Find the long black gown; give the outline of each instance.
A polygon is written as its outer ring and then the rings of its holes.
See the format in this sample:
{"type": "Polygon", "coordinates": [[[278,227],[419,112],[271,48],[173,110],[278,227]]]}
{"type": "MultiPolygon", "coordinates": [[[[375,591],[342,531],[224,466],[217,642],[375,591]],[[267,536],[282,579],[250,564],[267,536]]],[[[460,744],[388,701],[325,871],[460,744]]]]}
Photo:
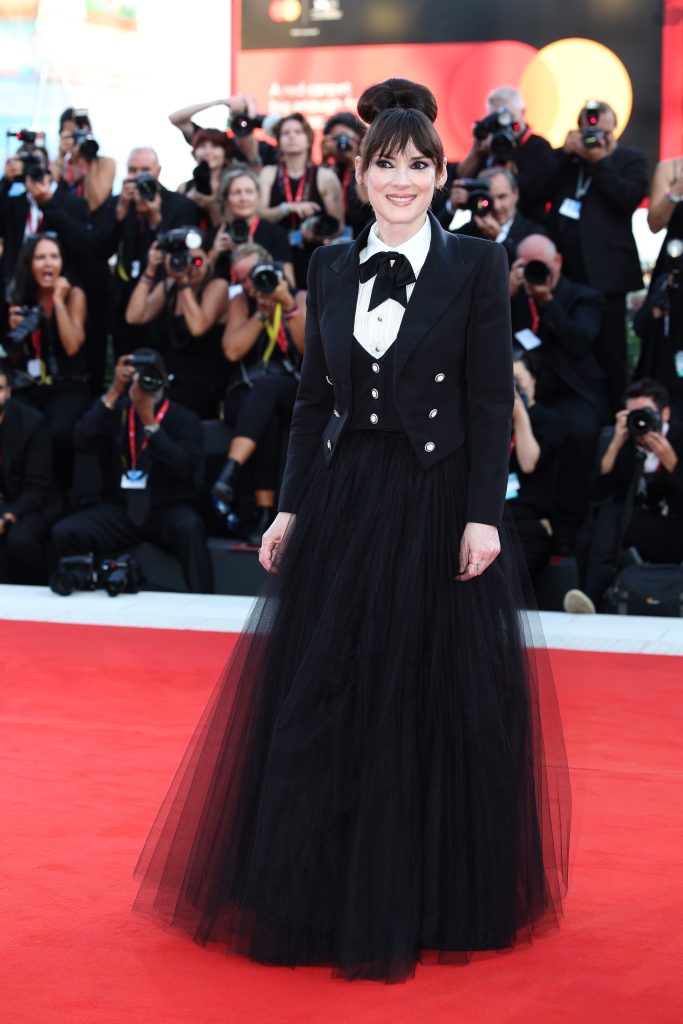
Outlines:
{"type": "MultiPolygon", "coordinates": [[[[481,576],[467,583],[455,582],[467,500],[467,454],[463,448],[424,471],[391,409],[389,394],[381,432],[352,422],[329,469],[320,458],[309,470],[297,514],[288,530],[278,573],[268,577],[159,813],[136,870],[143,878],[135,906],[203,943],[216,943],[267,964],[326,964],[341,976],[401,980],[411,975],[419,959],[467,960],[474,950],[505,949],[558,923],[567,879],[570,795],[563,737],[547,655],[527,613],[518,567],[523,561],[506,524],[501,531],[502,554],[481,576]]],[[[365,387],[364,351],[354,342],[354,396],[365,387]]],[[[392,348],[382,357],[385,384],[391,381],[392,348]]]]}

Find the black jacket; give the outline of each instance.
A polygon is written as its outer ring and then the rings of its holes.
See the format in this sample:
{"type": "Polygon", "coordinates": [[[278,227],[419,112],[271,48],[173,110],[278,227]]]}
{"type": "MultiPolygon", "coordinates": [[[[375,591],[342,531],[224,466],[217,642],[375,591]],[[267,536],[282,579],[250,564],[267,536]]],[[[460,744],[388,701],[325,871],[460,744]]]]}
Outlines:
{"type": "MultiPolygon", "coordinates": [[[[648,488],[651,492],[666,499],[672,514],[683,519],[683,432],[676,422],[672,420],[667,438],[678,456],[678,463],[671,474],[660,465],[656,473],[648,479],[648,488]]],[[[621,503],[625,502],[637,465],[637,449],[630,437],[620,449],[611,473],[598,475],[594,487],[594,496],[598,501],[610,498],[614,501],[621,503]]]]}
{"type": "MultiPolygon", "coordinates": [[[[497,525],[501,522],[507,481],[513,395],[511,357],[507,258],[503,247],[483,240],[462,238],[444,231],[430,212],[432,235],[428,257],[419,275],[394,346],[394,399],[404,430],[425,470],[467,443],[470,457],[467,519],[497,525]]],[[[348,424],[352,409],[351,358],[357,293],[359,252],[365,247],[369,226],[351,246],[318,248],[309,269],[306,333],[301,379],[292,420],[286,470],[280,496],[280,511],[295,511],[301,481],[321,449],[328,465],[348,424]]]]}
{"type": "MultiPolygon", "coordinates": [[[[139,468],[149,473],[150,507],[154,510],[178,504],[197,504],[203,459],[203,429],[199,417],[190,410],[171,402],[161,424],[161,429],[152,436],[138,463],[139,468]]],[[[129,466],[128,441],[128,399],[121,401],[112,411],[98,398],[75,426],[74,443],[78,455],[95,454],[98,458],[103,478],[103,497],[120,505],[126,505],[126,493],[120,486],[122,471],[129,466]]],[[[144,437],[140,422],[136,419],[136,448],[141,448],[144,437]]]]}
{"type": "Polygon", "coordinates": [[[580,279],[572,268],[573,249],[578,251],[585,269],[585,283],[607,294],[617,294],[640,289],[643,285],[638,253],[632,230],[631,217],[648,191],[649,183],[648,164],[645,155],[636,150],[618,146],[612,155],[592,165],[561,150],[555,150],[556,167],[548,189],[552,204],[548,216],[549,231],[565,258],[565,268],[571,278],[580,279]],[[558,213],[564,200],[575,197],[580,167],[592,181],[584,197],[579,221],[575,221],[558,213]]]}
{"type": "Polygon", "coordinates": [[[19,519],[28,514],[44,509],[50,497],[54,497],[53,485],[51,444],[47,422],[40,412],[11,398],[7,404],[3,421],[0,427],[0,509],[4,512],[11,512],[19,519]]]}
{"type": "MultiPolygon", "coordinates": [[[[590,403],[604,421],[610,417],[605,385],[605,376],[592,351],[601,331],[603,299],[597,290],[572,282],[561,274],[552,299],[545,307],[538,307],[539,323],[536,333],[543,343],[540,348],[532,350],[531,355],[537,378],[537,394],[540,400],[552,405],[552,396],[556,391],[554,384],[559,381],[562,386],[559,390],[567,388],[590,403]]],[[[526,292],[521,287],[512,300],[512,322],[514,333],[531,326],[531,312],[526,292]]]]}
{"type": "MultiPolygon", "coordinates": [[[[508,255],[508,259],[510,266],[515,261],[517,247],[524,238],[534,234],[548,235],[545,227],[535,221],[529,219],[518,213],[514,219],[506,237],[502,243],[508,255]]],[[[455,231],[456,234],[479,238],[483,237],[473,218],[472,220],[455,231]]]]}

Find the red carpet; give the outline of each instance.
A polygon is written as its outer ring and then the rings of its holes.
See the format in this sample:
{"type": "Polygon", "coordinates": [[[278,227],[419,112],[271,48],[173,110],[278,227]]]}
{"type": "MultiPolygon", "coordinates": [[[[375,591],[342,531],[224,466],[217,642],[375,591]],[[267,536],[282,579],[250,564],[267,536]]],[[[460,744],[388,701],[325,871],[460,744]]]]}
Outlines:
{"type": "Polygon", "coordinates": [[[562,652],[553,655],[572,771],[574,804],[570,889],[562,931],[505,955],[488,955],[466,966],[418,968],[415,979],[401,986],[333,980],[324,969],[272,969],[201,949],[128,912],[135,889],[130,874],[147,830],[227,652],[228,640],[220,634],[1,622],[0,641],[4,666],[1,707],[3,804],[2,915],[0,1018],[3,1024],[346,1024],[594,1024],[672,1024],[683,1020],[680,873],[683,847],[682,750],[683,673],[680,658],[562,652]]]}

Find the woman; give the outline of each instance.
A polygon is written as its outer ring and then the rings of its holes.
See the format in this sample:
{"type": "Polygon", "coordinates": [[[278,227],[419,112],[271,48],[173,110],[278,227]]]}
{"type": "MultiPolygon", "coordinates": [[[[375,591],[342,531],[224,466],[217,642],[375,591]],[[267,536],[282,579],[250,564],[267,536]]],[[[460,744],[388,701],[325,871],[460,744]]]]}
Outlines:
{"type": "Polygon", "coordinates": [[[65,488],[70,484],[73,459],[72,429],[89,404],[88,376],[85,352],[87,311],[85,293],[65,277],[63,253],[57,237],[43,232],[25,242],[20,253],[11,289],[9,329],[24,334],[20,326],[32,311],[35,327],[15,345],[10,338],[4,343],[14,368],[13,397],[39,408],[48,421],[52,443],[55,476],[65,488]]]}
{"type": "Polygon", "coordinates": [[[342,976],[400,980],[411,974],[422,950],[443,960],[466,959],[473,950],[505,948],[557,921],[565,881],[569,797],[562,735],[547,666],[539,651],[530,659],[521,635],[514,552],[498,541],[507,479],[512,395],[507,259],[502,246],[445,234],[427,208],[446,172],[442,144],[433,127],[437,103],[425,87],[391,79],[363,93],[358,112],[370,124],[355,170],[378,219],[352,246],[321,248],[311,264],[305,352],[278,517],[263,538],[261,562],[272,574],[204,720],[139,866],[146,871],[139,901],[202,942],[215,939],[268,964],[331,963],[342,976]]]}
{"type": "Polygon", "coordinates": [[[259,184],[257,176],[247,168],[237,168],[226,173],[223,178],[220,190],[220,200],[223,213],[223,220],[214,238],[209,257],[217,273],[230,277],[230,266],[233,254],[238,245],[251,241],[261,246],[270,253],[273,259],[281,263],[289,281],[294,284],[294,269],[292,263],[292,255],[286,232],[281,226],[270,223],[259,216],[259,184]]]}
{"type": "Polygon", "coordinates": [[[228,507],[234,499],[236,478],[240,468],[248,462],[252,470],[256,516],[246,539],[257,547],[274,518],[276,492],[283,439],[290,422],[296,394],[304,342],[305,314],[305,293],[293,294],[287,278],[283,276],[273,291],[264,291],[261,282],[263,272],[255,274],[255,268],[272,264],[272,255],[253,242],[237,247],[233,254],[232,282],[244,289],[230,301],[223,341],[224,356],[234,367],[226,394],[225,415],[234,431],[224,467],[213,488],[213,495],[228,507]]]}
{"type": "Polygon", "coordinates": [[[191,180],[180,185],[177,192],[184,194],[201,209],[200,226],[205,229],[220,224],[221,220],[219,193],[222,176],[229,159],[230,144],[226,134],[216,129],[198,129],[192,137],[192,151],[197,164],[191,180]]]}
{"type": "Polygon", "coordinates": [[[59,183],[74,196],[85,199],[91,212],[96,213],[111,195],[116,173],[116,164],[114,159],[97,153],[86,158],[82,155],[81,148],[76,141],[76,133],[84,130],[91,133],[89,122],[85,128],[80,128],[76,120],[76,113],[73,108],[67,108],[60,117],[59,134],[59,153],[51,168],[53,179],[59,183]]]}
{"type": "Polygon", "coordinates": [[[321,244],[321,238],[316,235],[309,219],[323,214],[335,220],[323,230],[331,230],[330,238],[342,235],[344,227],[343,198],[340,182],[332,169],[314,165],[311,161],[311,149],[314,137],[312,128],[301,114],[295,113],[282,119],[274,130],[278,145],[279,161],[277,166],[265,166],[261,172],[261,216],[267,221],[280,224],[287,230],[292,248],[297,288],[305,289],[309,262],[316,247],[321,244]]]}
{"type": "Polygon", "coordinates": [[[155,241],[149,251],[145,270],[132,292],[126,311],[126,322],[133,325],[153,324],[158,347],[164,356],[167,369],[173,376],[171,395],[174,401],[193,410],[203,419],[215,418],[225,389],[227,375],[221,345],[222,325],[228,306],[228,287],[223,279],[209,277],[207,253],[202,246],[188,250],[185,266],[174,267],[171,254],[164,255],[155,241]],[[158,281],[158,272],[163,266],[164,276],[158,281]]]}

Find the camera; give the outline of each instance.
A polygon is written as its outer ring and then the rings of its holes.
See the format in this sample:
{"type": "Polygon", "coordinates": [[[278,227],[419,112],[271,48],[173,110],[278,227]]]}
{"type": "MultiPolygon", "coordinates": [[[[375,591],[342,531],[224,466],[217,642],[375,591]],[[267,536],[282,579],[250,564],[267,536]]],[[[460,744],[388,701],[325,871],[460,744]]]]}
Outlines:
{"type": "Polygon", "coordinates": [[[249,241],[250,235],[250,228],[248,222],[243,219],[237,219],[227,225],[227,232],[232,241],[237,245],[243,244],[249,241]]]}
{"type": "Polygon", "coordinates": [[[460,187],[464,188],[468,193],[468,198],[464,208],[468,210],[474,215],[483,216],[492,212],[493,204],[490,195],[489,182],[484,179],[465,178],[460,181],[460,187]]]}
{"type": "Polygon", "coordinates": [[[340,225],[339,219],[324,213],[322,214],[316,214],[304,220],[301,224],[301,230],[310,232],[317,241],[322,242],[337,235],[340,225]]]}
{"type": "Polygon", "coordinates": [[[631,437],[636,439],[644,435],[649,432],[660,432],[662,425],[662,413],[657,409],[649,407],[644,408],[632,410],[628,413],[626,420],[627,429],[631,437]]]}
{"type": "Polygon", "coordinates": [[[354,143],[350,136],[344,133],[340,133],[334,140],[337,151],[341,153],[348,153],[353,149],[354,143]]]}
{"type": "Polygon", "coordinates": [[[209,166],[207,162],[202,159],[193,170],[193,177],[194,187],[197,193],[209,196],[212,194],[211,179],[211,174],[209,166]]]}
{"type": "Polygon", "coordinates": [[[277,263],[263,263],[255,266],[250,273],[250,277],[254,288],[259,294],[268,295],[275,291],[284,276],[282,268],[277,263]]]}
{"type": "Polygon", "coordinates": [[[525,279],[531,286],[542,286],[548,283],[551,273],[551,268],[544,262],[540,260],[530,260],[525,265],[523,269],[525,279]]]}
{"type": "Polygon", "coordinates": [[[44,317],[44,310],[39,304],[31,307],[22,306],[19,311],[23,319],[13,331],[7,333],[3,341],[3,345],[8,355],[20,355],[31,359],[34,353],[31,343],[31,338],[34,332],[40,328],[44,317]]]}
{"type": "Polygon", "coordinates": [[[142,578],[140,565],[132,555],[125,554],[113,559],[105,559],[96,567],[94,553],[89,553],[84,555],[65,556],[60,559],[57,571],[50,579],[50,589],[61,596],[68,596],[76,590],[92,591],[101,586],[111,598],[123,592],[135,593],[139,591],[142,578]]]}
{"type": "MultiPolygon", "coordinates": [[[[599,116],[599,110],[600,104],[596,101],[588,101],[584,107],[582,113],[587,124],[580,127],[583,145],[588,149],[596,148],[604,141],[606,133],[605,131],[597,127],[599,116]]],[[[581,122],[581,115],[579,119],[581,122]]]]}
{"type": "Polygon", "coordinates": [[[23,174],[24,178],[36,182],[42,182],[46,174],[48,173],[40,155],[29,149],[21,148],[15,155],[17,159],[21,160],[23,169],[23,174]]]}
{"type": "Polygon", "coordinates": [[[244,113],[236,113],[229,118],[228,127],[236,138],[242,138],[252,134],[256,128],[263,128],[266,134],[273,137],[275,125],[281,120],[281,115],[263,114],[259,114],[252,118],[244,113]]]}
{"type": "Polygon", "coordinates": [[[167,382],[166,376],[159,368],[157,364],[143,357],[132,355],[126,360],[126,365],[133,367],[138,372],[138,384],[141,390],[146,393],[152,394],[165,387],[167,382]]]}
{"type": "Polygon", "coordinates": [[[475,138],[482,141],[491,135],[490,151],[496,162],[507,162],[518,145],[518,135],[521,129],[520,123],[516,121],[512,112],[507,109],[503,108],[474,123],[473,133],[475,138]]]}
{"type": "Polygon", "coordinates": [[[141,199],[150,202],[154,200],[159,190],[159,181],[147,172],[142,172],[135,177],[134,181],[141,199]]]}
{"type": "Polygon", "coordinates": [[[73,133],[72,137],[79,152],[83,159],[89,162],[95,159],[99,150],[99,144],[89,129],[79,129],[73,133]]]}
{"type": "Polygon", "coordinates": [[[35,145],[40,133],[24,129],[17,131],[7,130],[5,135],[9,138],[13,138],[27,145],[35,145]]]}
{"type": "Polygon", "coordinates": [[[181,227],[157,234],[156,241],[160,250],[170,254],[169,262],[171,270],[180,273],[187,270],[191,261],[190,250],[200,248],[203,241],[201,233],[195,227],[181,227]]]}

